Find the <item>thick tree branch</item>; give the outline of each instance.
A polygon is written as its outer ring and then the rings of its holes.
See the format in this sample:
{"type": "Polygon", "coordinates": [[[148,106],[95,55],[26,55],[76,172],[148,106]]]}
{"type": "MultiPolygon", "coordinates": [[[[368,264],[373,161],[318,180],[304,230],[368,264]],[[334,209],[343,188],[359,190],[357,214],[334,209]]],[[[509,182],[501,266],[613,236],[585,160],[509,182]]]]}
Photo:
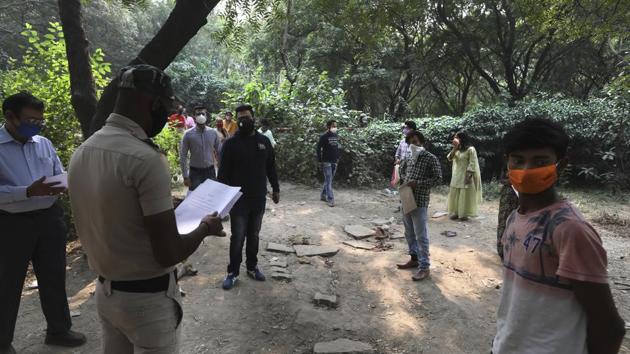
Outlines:
{"type": "Polygon", "coordinates": [[[79,121],[84,138],[89,135],[92,118],[96,111],[97,101],[95,85],[90,61],[89,44],[82,22],[81,4],[81,0],[59,0],[58,3],[61,22],[65,39],[71,88],[71,102],[79,121]]]}
{"type": "MultiPolygon", "coordinates": [[[[149,64],[165,70],[183,48],[207,22],[207,17],[220,0],[178,0],[167,20],[152,40],[142,49],[137,57],[130,62],[130,64],[149,64]]],[[[96,113],[92,122],[91,133],[95,132],[103,126],[108,116],[113,111],[118,91],[116,78],[106,88],[98,104],[96,113]]]]}

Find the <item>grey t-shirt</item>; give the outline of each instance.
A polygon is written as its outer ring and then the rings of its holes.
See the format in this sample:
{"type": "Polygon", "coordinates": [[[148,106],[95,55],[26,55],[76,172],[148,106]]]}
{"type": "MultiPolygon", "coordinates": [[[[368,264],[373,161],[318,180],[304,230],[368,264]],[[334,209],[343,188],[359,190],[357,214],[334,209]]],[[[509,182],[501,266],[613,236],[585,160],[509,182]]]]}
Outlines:
{"type": "Polygon", "coordinates": [[[189,167],[202,168],[206,168],[213,166],[214,154],[219,153],[220,145],[220,138],[215,130],[204,126],[203,131],[197,127],[192,128],[186,131],[181,143],[180,154],[180,164],[183,177],[188,179],[189,173],[189,167]],[[190,152],[190,165],[188,162],[190,152]]]}

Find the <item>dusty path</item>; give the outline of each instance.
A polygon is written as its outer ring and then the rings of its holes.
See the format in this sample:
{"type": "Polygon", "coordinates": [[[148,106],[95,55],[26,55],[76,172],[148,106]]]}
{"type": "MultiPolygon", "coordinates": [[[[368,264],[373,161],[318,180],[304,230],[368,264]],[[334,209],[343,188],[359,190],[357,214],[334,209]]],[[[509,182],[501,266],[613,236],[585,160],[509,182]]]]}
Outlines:
{"type": "MultiPolygon", "coordinates": [[[[281,205],[269,205],[261,235],[260,263],[264,271],[273,257],[286,260],[294,281],[287,283],[271,280],[261,284],[242,276],[236,288],[227,292],[220,289],[227,262],[228,239],[208,239],[191,258],[200,272],[198,276],[183,279],[180,284],[188,294],[184,299],[185,313],[182,335],[181,353],[310,353],[315,342],[346,338],[370,343],[380,353],[488,353],[495,330],[495,313],[500,291],[501,268],[494,249],[497,201],[483,203],[480,219],[465,223],[453,222],[444,218],[431,220],[429,224],[432,260],[432,280],[416,284],[410,280],[411,272],[395,270],[395,263],[407,259],[405,238],[385,241],[394,247],[380,252],[354,249],[341,243],[351,238],[342,230],[345,224],[360,224],[371,227],[371,220],[395,218],[400,226],[400,213],[393,213],[398,200],[374,190],[340,190],[337,195],[338,207],[330,208],[318,200],[318,192],[313,188],[284,184],[281,205]],[[295,235],[307,236],[311,244],[332,245],[340,248],[339,254],[329,258],[313,257],[306,260],[264,251],[267,241],[290,244],[289,238],[295,235]],[[335,309],[319,308],[311,303],[316,292],[338,295],[339,306],[335,309]],[[450,239],[440,235],[443,230],[457,231],[458,236],[450,239]]],[[[80,316],[74,318],[74,328],[88,334],[88,345],[75,350],[58,350],[42,344],[45,325],[39,306],[37,291],[24,291],[14,344],[19,353],[98,353],[100,346],[100,327],[91,295],[94,276],[88,269],[80,250],[76,249],[69,255],[68,286],[72,308],[80,311],[80,316]]],[[[630,238],[623,238],[601,229],[609,255],[611,279],[620,283],[630,284],[630,238]]],[[[630,319],[629,291],[620,286],[613,291],[625,319],[630,319]]],[[[444,208],[445,195],[433,195],[429,215],[444,208]]],[[[630,353],[630,339],[627,338],[622,353],[630,353]]]]}

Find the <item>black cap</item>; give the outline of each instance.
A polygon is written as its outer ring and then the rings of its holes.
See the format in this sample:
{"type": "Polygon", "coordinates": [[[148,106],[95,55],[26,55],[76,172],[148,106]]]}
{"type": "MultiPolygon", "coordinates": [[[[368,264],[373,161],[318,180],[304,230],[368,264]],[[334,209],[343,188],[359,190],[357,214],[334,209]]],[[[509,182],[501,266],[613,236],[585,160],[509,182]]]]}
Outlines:
{"type": "Polygon", "coordinates": [[[171,78],[160,69],[151,65],[143,64],[137,64],[124,67],[121,69],[118,75],[118,87],[121,88],[134,90],[150,94],[155,96],[159,96],[171,99],[174,99],[174,95],[171,83],[171,78]]]}

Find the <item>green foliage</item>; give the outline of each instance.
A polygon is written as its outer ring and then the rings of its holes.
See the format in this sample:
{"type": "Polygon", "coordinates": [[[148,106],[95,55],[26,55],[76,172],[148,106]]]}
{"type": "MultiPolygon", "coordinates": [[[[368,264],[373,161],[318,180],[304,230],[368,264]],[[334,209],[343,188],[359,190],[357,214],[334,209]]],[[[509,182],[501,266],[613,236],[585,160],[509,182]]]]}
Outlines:
{"type": "Polygon", "coordinates": [[[167,158],[171,175],[173,178],[173,183],[178,182],[177,178],[181,173],[179,161],[179,148],[183,135],[178,130],[167,125],[153,140],[167,154],[167,158]]]}
{"type": "MultiPolygon", "coordinates": [[[[0,73],[0,98],[22,91],[28,91],[45,102],[46,108],[46,128],[42,134],[49,138],[55,147],[64,165],[67,166],[70,158],[75,149],[82,141],[79,124],[70,101],[70,81],[64,37],[60,23],[51,22],[48,31],[42,35],[33,29],[31,25],[26,24],[22,34],[29,44],[21,61],[11,59],[9,70],[0,73]]],[[[104,62],[104,52],[98,48],[91,56],[91,61],[94,77],[98,92],[108,84],[108,76],[110,72],[110,65],[104,62]]]]}

